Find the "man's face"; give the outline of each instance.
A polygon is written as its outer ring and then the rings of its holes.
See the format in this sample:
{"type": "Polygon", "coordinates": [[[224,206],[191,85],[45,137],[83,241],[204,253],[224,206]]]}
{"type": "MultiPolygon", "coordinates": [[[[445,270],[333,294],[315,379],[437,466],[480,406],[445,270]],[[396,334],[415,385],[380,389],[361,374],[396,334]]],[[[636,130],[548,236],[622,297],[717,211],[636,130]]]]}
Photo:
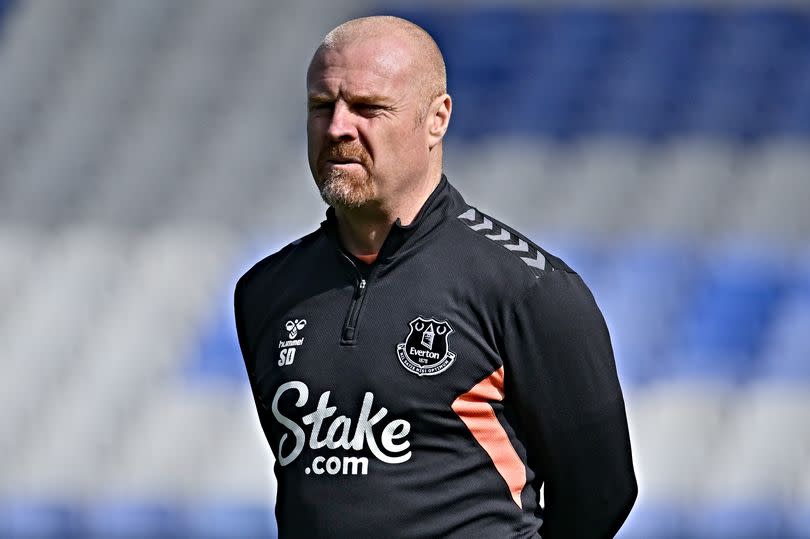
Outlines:
{"type": "Polygon", "coordinates": [[[410,51],[399,41],[392,39],[370,39],[321,50],[314,59],[307,76],[308,98],[308,155],[311,172],[326,204],[355,208],[371,203],[386,204],[407,190],[413,179],[425,174],[428,166],[428,148],[424,124],[418,117],[420,109],[418,85],[412,72],[410,51]]]}

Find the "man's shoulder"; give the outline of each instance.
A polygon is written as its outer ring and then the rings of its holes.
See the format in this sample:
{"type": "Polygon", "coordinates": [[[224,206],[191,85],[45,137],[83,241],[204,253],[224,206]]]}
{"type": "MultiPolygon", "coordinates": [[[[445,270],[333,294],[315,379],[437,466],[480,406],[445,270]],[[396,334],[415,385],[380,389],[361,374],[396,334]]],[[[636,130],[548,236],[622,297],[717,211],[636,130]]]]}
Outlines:
{"type": "Polygon", "coordinates": [[[289,243],[277,251],[263,258],[257,262],[241,276],[237,283],[237,293],[243,288],[258,280],[264,280],[277,272],[279,268],[287,264],[304,255],[310,248],[314,246],[322,235],[322,229],[318,229],[289,243]]]}
{"type": "Polygon", "coordinates": [[[457,220],[468,230],[459,232],[465,235],[464,250],[479,267],[483,267],[483,278],[494,285],[491,289],[510,304],[513,314],[525,309],[540,317],[545,325],[562,335],[580,331],[584,327],[591,328],[602,327],[604,322],[589,287],[567,263],[510,226],[473,206],[467,206],[458,210],[457,220]],[[572,325],[572,320],[579,321],[572,325]]]}
{"type": "Polygon", "coordinates": [[[537,278],[549,273],[558,271],[569,272],[573,271],[564,261],[538,245],[527,236],[512,227],[471,205],[466,205],[456,211],[456,219],[461,230],[460,235],[467,241],[463,243],[472,247],[471,254],[484,264],[492,266],[499,272],[517,273],[537,278]]]}

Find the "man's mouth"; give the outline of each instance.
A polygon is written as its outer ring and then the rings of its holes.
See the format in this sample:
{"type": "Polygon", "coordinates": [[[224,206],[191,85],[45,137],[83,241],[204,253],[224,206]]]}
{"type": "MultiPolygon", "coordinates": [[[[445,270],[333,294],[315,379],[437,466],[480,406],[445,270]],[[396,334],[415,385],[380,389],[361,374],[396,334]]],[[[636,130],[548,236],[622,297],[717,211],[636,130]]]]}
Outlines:
{"type": "Polygon", "coordinates": [[[361,164],[358,159],[350,158],[334,158],[327,160],[327,163],[335,165],[352,164],[361,164]]]}

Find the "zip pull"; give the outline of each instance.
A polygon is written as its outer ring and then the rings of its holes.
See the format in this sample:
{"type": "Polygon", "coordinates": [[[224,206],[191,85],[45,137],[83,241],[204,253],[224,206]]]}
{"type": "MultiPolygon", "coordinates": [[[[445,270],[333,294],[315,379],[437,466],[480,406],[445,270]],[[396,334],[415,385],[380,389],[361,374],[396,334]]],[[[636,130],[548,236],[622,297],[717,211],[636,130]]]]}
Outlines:
{"type": "Polygon", "coordinates": [[[355,291],[355,299],[359,298],[363,293],[365,289],[367,284],[365,279],[361,278],[355,291]]]}

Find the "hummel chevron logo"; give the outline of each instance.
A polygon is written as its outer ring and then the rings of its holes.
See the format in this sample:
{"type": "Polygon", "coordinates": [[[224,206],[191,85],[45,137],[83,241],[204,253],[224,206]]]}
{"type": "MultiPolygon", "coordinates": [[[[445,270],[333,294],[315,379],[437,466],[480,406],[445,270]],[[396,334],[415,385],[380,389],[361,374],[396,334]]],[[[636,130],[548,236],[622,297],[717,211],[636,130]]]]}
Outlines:
{"type": "Polygon", "coordinates": [[[520,238],[517,245],[505,245],[506,248],[510,250],[517,251],[524,251],[528,252],[528,245],[522,240],[520,238]]]}
{"type": "MultiPolygon", "coordinates": [[[[497,235],[493,234],[488,234],[485,236],[494,241],[500,242],[509,241],[511,237],[510,233],[504,229],[501,233],[497,235]]],[[[525,241],[524,244],[525,246],[525,241]]]]}
{"type": "Polygon", "coordinates": [[[474,225],[470,225],[470,229],[471,228],[476,231],[493,230],[494,225],[488,218],[484,217],[483,218],[482,222],[474,225]]]}
{"type": "Polygon", "coordinates": [[[514,253],[529,266],[541,270],[546,270],[546,260],[542,253],[532,244],[494,221],[471,206],[470,208],[457,217],[465,224],[475,231],[514,253]]]}

